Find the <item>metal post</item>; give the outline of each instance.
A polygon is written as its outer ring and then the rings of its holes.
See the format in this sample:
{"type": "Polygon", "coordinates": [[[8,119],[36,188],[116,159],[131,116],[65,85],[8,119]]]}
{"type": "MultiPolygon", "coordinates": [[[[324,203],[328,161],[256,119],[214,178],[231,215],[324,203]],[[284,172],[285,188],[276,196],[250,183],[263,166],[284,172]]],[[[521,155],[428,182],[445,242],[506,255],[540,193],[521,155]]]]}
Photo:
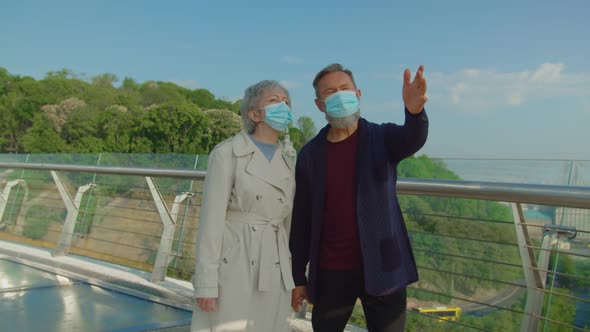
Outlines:
{"type": "Polygon", "coordinates": [[[20,180],[16,180],[8,182],[5,187],[3,191],[0,195],[0,226],[2,226],[2,220],[5,209],[9,198],[10,192],[13,187],[18,185],[24,183],[24,180],[18,179],[20,180]]]}
{"type": "Polygon", "coordinates": [[[543,288],[544,283],[541,279],[532,245],[525,220],[523,211],[520,203],[512,203],[512,207],[519,249],[527,288],[527,297],[525,309],[525,314],[522,318],[520,332],[538,331],[539,316],[541,312],[544,294],[539,290],[543,288]]]}
{"type": "Polygon", "coordinates": [[[146,177],[146,180],[162,221],[164,227],[161,237],[160,243],[154,264],[151,280],[153,282],[163,281],[165,279],[168,266],[170,262],[171,251],[172,247],[179,207],[182,201],[193,194],[188,193],[184,193],[175,197],[175,200],[173,204],[172,211],[169,211],[163,198],[150,177],[146,177]]]}
{"type": "Polygon", "coordinates": [[[454,280],[455,268],[455,264],[453,261],[452,266],[452,272],[451,285],[450,289],[451,299],[451,303],[454,303],[454,280]]]}
{"type": "MultiPolygon", "coordinates": [[[[548,318],[550,313],[553,291],[555,280],[557,267],[559,262],[559,252],[557,252],[555,256],[553,271],[550,287],[551,294],[549,292],[546,309],[544,316],[548,318]]],[[[577,168],[574,160],[571,160],[570,167],[568,179],[568,185],[576,185],[577,179],[578,179],[577,168]]],[[[560,209],[559,225],[563,225],[564,219],[566,215],[566,207],[560,209]]],[[[547,330],[548,321],[545,320],[543,328],[543,332],[547,330]]],[[[559,248],[559,245],[561,238],[557,238],[557,245],[559,248]]],[[[558,217],[556,214],[556,220],[558,217]]]]}
{"type": "MultiPolygon", "coordinates": [[[[184,208],[184,213],[181,220],[177,238],[176,246],[175,246],[174,250],[177,254],[179,252],[182,245],[182,239],[184,228],[185,218],[188,212],[189,204],[187,203],[184,208]]],[[[195,158],[194,167],[192,168],[196,170],[198,163],[199,157],[198,153],[195,158]]],[[[192,193],[193,183],[194,180],[190,180],[189,188],[188,192],[192,193]]],[[[189,194],[191,195],[191,197],[195,195],[193,194],[189,194]]],[[[175,221],[176,223],[176,218],[175,221]]]]}
{"type": "Polygon", "coordinates": [[[57,246],[53,254],[55,256],[67,255],[70,247],[78,214],[79,209],[83,194],[91,188],[95,186],[94,184],[88,184],[81,186],[78,190],[73,201],[56,171],[51,171],[51,174],[67,209],[67,214],[57,246]]]}
{"type": "MultiPolygon", "coordinates": [[[[91,200],[92,194],[93,191],[91,190],[87,199],[85,208],[82,220],[80,224],[81,224],[81,227],[79,228],[83,228],[86,224],[86,220],[88,213],[88,208],[91,200]]],[[[103,153],[99,153],[97,160],[97,164],[95,164],[99,167],[102,154],[103,153]]],[[[97,174],[95,172],[93,175],[92,184],[95,184],[96,182],[96,178],[97,174]]]]}

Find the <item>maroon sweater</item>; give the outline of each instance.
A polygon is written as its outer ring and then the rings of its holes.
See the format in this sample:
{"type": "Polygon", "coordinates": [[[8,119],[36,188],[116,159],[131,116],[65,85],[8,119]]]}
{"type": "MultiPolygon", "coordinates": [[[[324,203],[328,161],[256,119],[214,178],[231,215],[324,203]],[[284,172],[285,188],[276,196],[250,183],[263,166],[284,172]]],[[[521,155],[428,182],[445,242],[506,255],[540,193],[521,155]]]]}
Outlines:
{"type": "Polygon", "coordinates": [[[357,225],[356,196],[356,157],[358,137],[358,128],[351,136],[342,141],[334,143],[327,141],[327,158],[326,187],[324,211],[324,220],[322,228],[320,247],[320,257],[319,264],[321,269],[335,270],[354,269],[361,267],[361,256],[357,225]]]}

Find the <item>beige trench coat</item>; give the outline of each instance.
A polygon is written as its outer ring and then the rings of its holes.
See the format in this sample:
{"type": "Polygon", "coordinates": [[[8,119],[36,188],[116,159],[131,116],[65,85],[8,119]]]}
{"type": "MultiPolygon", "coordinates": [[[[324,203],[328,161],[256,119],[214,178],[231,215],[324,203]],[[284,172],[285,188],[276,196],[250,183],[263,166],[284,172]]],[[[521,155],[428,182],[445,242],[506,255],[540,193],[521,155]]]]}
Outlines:
{"type": "Polygon", "coordinates": [[[270,163],[246,133],[242,132],[216,146],[210,155],[198,230],[196,268],[194,278],[195,297],[218,297],[218,311],[213,313],[203,312],[194,304],[191,331],[248,331],[267,332],[289,331],[290,301],[291,290],[294,286],[291,271],[291,257],[288,247],[292,206],[295,188],[294,169],[294,156],[290,156],[279,146],[270,163]]]}

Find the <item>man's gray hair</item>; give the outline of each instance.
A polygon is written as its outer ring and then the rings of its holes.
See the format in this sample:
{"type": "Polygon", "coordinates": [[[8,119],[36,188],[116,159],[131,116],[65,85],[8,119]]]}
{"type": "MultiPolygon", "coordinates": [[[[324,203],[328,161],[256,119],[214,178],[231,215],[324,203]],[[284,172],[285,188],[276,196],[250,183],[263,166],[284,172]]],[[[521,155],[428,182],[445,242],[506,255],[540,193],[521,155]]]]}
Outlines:
{"type": "Polygon", "coordinates": [[[251,134],[255,132],[256,125],[248,116],[248,111],[250,110],[259,108],[260,98],[264,92],[279,90],[285,93],[290,103],[290,96],[288,90],[278,82],[274,80],[264,80],[250,86],[245,90],[240,109],[243,126],[247,133],[251,134]]]}
{"type": "Polygon", "coordinates": [[[355,88],[356,90],[356,84],[354,79],[353,74],[349,69],[344,68],[341,64],[337,63],[333,63],[322,69],[315,77],[313,81],[313,85],[316,95],[316,97],[319,97],[318,88],[318,84],[321,79],[328,74],[335,72],[344,72],[350,77],[355,88]]]}

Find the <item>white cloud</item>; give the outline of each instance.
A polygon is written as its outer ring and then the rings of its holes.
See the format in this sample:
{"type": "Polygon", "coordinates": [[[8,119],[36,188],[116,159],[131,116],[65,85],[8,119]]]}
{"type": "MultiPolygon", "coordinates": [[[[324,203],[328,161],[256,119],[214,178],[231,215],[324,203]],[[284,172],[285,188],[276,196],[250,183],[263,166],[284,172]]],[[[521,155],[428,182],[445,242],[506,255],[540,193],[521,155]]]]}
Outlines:
{"type": "Polygon", "coordinates": [[[494,69],[483,69],[471,68],[463,69],[451,74],[436,72],[427,76],[429,89],[428,94],[430,102],[452,105],[453,109],[470,112],[485,112],[500,108],[521,106],[532,101],[536,101],[556,97],[566,97],[573,100],[590,97],[590,73],[566,73],[564,63],[545,63],[533,70],[527,70],[512,72],[500,72],[494,69]]]}
{"type": "Polygon", "coordinates": [[[465,89],[465,84],[463,83],[458,83],[452,88],[451,89],[451,97],[454,104],[459,104],[461,99],[461,94],[465,89]]]}
{"type": "Polygon", "coordinates": [[[279,83],[289,90],[297,88],[301,86],[301,83],[293,81],[292,81],[283,80],[279,82],[279,83]]]}
{"type": "Polygon", "coordinates": [[[304,59],[300,57],[294,56],[284,56],[282,59],[282,61],[288,64],[294,65],[295,64],[302,64],[304,61],[304,59]]]}
{"type": "Polygon", "coordinates": [[[481,72],[479,70],[473,69],[467,69],[463,70],[463,72],[466,77],[469,77],[474,78],[479,76],[481,72]]]}
{"type": "Polygon", "coordinates": [[[556,64],[546,63],[541,65],[539,69],[532,73],[531,80],[532,81],[558,82],[560,81],[561,76],[564,66],[563,64],[556,64]]]}
{"type": "Polygon", "coordinates": [[[514,106],[518,106],[524,103],[524,96],[521,94],[516,93],[508,98],[508,102],[507,100],[508,105],[514,106]]]}

